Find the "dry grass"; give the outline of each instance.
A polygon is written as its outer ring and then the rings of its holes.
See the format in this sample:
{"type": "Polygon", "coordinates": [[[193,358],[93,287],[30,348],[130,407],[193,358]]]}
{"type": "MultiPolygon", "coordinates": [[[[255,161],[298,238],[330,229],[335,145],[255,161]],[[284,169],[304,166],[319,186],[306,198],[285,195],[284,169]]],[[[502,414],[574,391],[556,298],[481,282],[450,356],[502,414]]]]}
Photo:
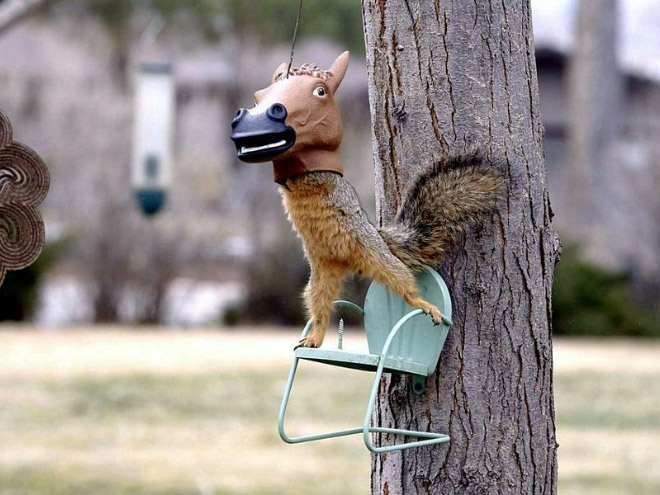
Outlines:
{"type": "MultiPolygon", "coordinates": [[[[0,334],[0,404],[0,495],[47,494],[242,494],[361,493],[369,482],[369,458],[360,443],[350,439],[292,447],[281,443],[275,429],[277,411],[296,334],[289,332],[196,332],[126,331],[120,328],[90,329],[45,333],[27,332],[6,327],[0,334]]],[[[360,390],[363,397],[368,394],[369,376],[333,369],[324,374],[311,365],[293,396],[291,424],[304,423],[305,428],[327,428],[360,424],[364,405],[353,400],[360,390]],[[317,398],[316,389],[331,390],[338,381],[347,384],[331,397],[317,398]]],[[[357,340],[347,335],[347,343],[357,340]]]]}
{"type": "MultiPolygon", "coordinates": [[[[168,494],[356,494],[369,492],[369,456],[357,437],[293,446],[281,444],[275,429],[277,410],[295,336],[292,332],[128,332],[118,328],[38,333],[5,326],[0,335],[0,495],[53,494],[168,494]]],[[[560,494],[660,493],[660,343],[624,341],[559,341],[555,344],[557,413],[560,450],[560,494]]],[[[310,365],[304,368],[294,399],[290,421],[306,431],[359,424],[371,375],[310,365]],[[316,390],[336,390],[332,395],[318,396],[316,390]]]]}

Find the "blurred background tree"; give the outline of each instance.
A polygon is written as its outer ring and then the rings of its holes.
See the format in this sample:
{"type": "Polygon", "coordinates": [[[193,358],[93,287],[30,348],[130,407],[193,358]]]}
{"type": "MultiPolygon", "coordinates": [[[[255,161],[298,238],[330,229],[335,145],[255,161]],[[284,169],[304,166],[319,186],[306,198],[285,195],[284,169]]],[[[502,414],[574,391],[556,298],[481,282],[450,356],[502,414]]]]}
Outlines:
{"type": "MultiPolygon", "coordinates": [[[[98,22],[108,35],[112,48],[112,70],[121,89],[127,89],[131,48],[138,36],[151,36],[153,31],[159,34],[179,36],[203,43],[216,43],[228,35],[259,42],[263,46],[290,41],[297,13],[297,9],[290,0],[271,0],[257,4],[240,0],[66,0],[60,0],[59,4],[50,6],[50,14],[78,20],[92,19],[98,22]]],[[[299,38],[319,37],[331,39],[341,43],[357,55],[364,53],[361,15],[358,2],[343,0],[330,3],[317,0],[308,0],[304,5],[305,22],[300,25],[299,38]]]]}
{"type": "MultiPolygon", "coordinates": [[[[338,0],[331,2],[316,0],[306,0],[303,5],[302,20],[299,27],[299,38],[326,38],[337,42],[360,58],[364,53],[364,39],[360,3],[352,0],[338,0]]],[[[260,2],[258,6],[253,3],[239,0],[226,0],[221,3],[221,12],[229,18],[234,32],[243,37],[249,36],[257,39],[263,44],[278,42],[288,43],[291,39],[293,27],[296,19],[298,2],[289,0],[276,0],[260,2]]]]}

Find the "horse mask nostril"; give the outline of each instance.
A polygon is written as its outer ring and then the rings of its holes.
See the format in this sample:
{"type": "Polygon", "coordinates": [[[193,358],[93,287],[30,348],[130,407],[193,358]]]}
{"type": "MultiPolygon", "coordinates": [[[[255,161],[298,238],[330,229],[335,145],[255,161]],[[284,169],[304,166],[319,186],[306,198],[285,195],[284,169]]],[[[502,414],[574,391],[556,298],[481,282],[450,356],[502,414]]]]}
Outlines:
{"type": "Polygon", "coordinates": [[[239,108],[232,122],[232,127],[235,127],[238,123],[244,116],[247,112],[247,109],[243,108],[239,108]]]}
{"type": "Polygon", "coordinates": [[[287,111],[283,104],[275,103],[269,107],[267,112],[269,117],[277,121],[283,122],[286,118],[287,114],[287,111]]]}

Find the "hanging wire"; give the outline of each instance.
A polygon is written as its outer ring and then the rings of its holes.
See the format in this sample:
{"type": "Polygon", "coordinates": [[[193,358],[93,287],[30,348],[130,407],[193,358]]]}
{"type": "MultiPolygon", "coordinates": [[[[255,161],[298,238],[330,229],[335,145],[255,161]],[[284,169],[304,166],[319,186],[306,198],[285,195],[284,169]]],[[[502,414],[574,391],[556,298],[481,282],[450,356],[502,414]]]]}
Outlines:
{"type": "Polygon", "coordinates": [[[295,45],[297,37],[298,30],[303,4],[303,0],[300,0],[299,5],[295,26],[294,31],[291,49],[290,58],[289,64],[287,70],[286,77],[288,79],[291,68],[293,60],[295,45]]]}

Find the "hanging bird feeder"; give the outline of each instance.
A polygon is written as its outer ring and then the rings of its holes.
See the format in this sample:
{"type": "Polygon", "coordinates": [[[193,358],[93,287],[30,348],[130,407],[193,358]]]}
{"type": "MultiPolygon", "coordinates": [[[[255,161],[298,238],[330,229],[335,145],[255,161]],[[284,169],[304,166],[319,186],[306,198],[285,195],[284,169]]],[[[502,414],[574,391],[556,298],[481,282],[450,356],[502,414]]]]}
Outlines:
{"type": "Polygon", "coordinates": [[[174,86],[171,63],[144,63],[139,66],[136,83],[135,102],[135,126],[132,181],[134,192],[139,205],[145,215],[154,215],[164,206],[170,181],[172,128],[174,109],[174,86]]]}
{"type": "MultiPolygon", "coordinates": [[[[372,283],[366,296],[364,309],[349,301],[335,301],[334,306],[348,309],[363,317],[368,346],[369,354],[350,352],[342,349],[343,324],[340,320],[338,345],[336,349],[312,348],[297,348],[294,353],[278,417],[278,427],[281,438],[288,443],[300,443],[362,433],[365,445],[371,452],[380,453],[448,442],[451,437],[441,433],[379,427],[371,425],[372,414],[380,381],[383,373],[393,373],[411,376],[413,391],[421,395],[426,387],[426,380],[435,370],[451,324],[451,301],[447,285],[437,272],[428,268],[417,276],[417,282],[422,298],[436,305],[444,316],[442,325],[437,326],[422,310],[410,307],[396,294],[377,282],[372,283]],[[298,365],[300,359],[341,367],[376,372],[362,427],[334,431],[304,436],[292,437],[287,434],[284,427],[285,416],[298,365]],[[421,439],[414,441],[384,446],[374,446],[371,436],[374,432],[406,436],[421,439]]],[[[311,328],[311,320],[302,331],[301,338],[305,337],[311,328]]]]}

